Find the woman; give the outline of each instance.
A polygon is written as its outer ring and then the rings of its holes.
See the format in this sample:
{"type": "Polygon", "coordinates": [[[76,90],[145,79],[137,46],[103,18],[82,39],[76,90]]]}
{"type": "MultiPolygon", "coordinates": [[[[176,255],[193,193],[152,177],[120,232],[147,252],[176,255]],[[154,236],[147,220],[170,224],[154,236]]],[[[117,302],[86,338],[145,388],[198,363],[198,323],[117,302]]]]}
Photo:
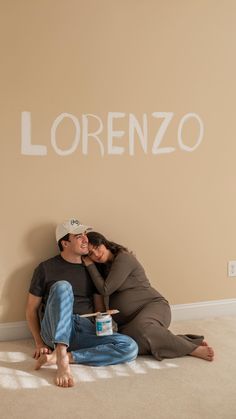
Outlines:
{"type": "Polygon", "coordinates": [[[204,336],[188,335],[175,335],[168,330],[171,319],[171,313],[169,303],[159,292],[152,288],[147,278],[144,270],[133,254],[129,252],[126,248],[116,243],[107,240],[102,234],[95,232],[89,232],[87,235],[89,242],[89,255],[82,258],[97,289],[104,296],[109,296],[109,304],[111,308],[118,309],[119,313],[113,316],[117,324],[119,332],[132,337],[138,343],[140,355],[151,354],[159,361],[165,358],[172,358],[190,355],[212,361],[214,356],[213,350],[204,340],[204,336]]]}

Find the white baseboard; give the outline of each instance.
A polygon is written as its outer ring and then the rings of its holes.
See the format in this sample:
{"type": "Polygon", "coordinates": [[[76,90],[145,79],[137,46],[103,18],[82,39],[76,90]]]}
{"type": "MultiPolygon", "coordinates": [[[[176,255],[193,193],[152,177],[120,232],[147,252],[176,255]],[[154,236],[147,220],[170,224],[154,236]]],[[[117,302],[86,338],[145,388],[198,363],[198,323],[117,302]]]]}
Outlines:
{"type": "Polygon", "coordinates": [[[189,304],[185,304],[173,305],[171,306],[172,314],[172,320],[174,321],[196,319],[200,319],[212,317],[216,317],[235,316],[236,314],[236,299],[227,299],[223,300],[216,300],[210,301],[200,302],[189,304]]]}
{"type": "Polygon", "coordinates": [[[31,332],[30,332],[26,321],[21,321],[19,322],[0,323],[0,341],[8,341],[12,340],[25,339],[31,337],[32,337],[31,332]]]}
{"type": "MultiPolygon", "coordinates": [[[[172,315],[172,321],[176,321],[207,318],[214,317],[236,316],[236,299],[227,299],[223,300],[217,300],[209,301],[187,304],[171,305],[172,315]]],[[[28,327],[26,321],[19,321],[21,322],[5,323],[0,323],[0,341],[8,341],[13,340],[24,339],[32,337],[28,327]]]]}

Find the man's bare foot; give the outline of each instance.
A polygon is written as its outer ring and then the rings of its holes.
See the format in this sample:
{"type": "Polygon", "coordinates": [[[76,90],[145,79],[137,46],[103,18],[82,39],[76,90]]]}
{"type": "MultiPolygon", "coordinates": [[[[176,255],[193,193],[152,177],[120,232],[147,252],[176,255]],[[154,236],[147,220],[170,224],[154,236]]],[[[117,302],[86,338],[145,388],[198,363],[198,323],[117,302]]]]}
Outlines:
{"type": "Polygon", "coordinates": [[[53,351],[52,354],[41,354],[39,358],[38,358],[36,362],[35,369],[36,370],[40,369],[43,365],[47,366],[48,365],[55,365],[57,360],[57,356],[56,351],[53,351]]]}
{"type": "Polygon", "coordinates": [[[57,386],[62,387],[70,387],[74,386],[74,380],[70,370],[69,361],[69,357],[68,355],[66,346],[61,344],[58,344],[56,348],[56,362],[58,369],[56,376],[55,382],[57,386]]]}
{"type": "MultiPolygon", "coordinates": [[[[51,354],[41,354],[37,361],[35,365],[35,370],[37,370],[41,368],[42,366],[46,366],[55,365],[57,362],[57,354],[55,349],[51,354]]],[[[66,353],[68,354],[69,363],[72,363],[73,365],[74,361],[73,358],[70,352],[66,353]]]]}
{"type": "Polygon", "coordinates": [[[70,387],[74,386],[74,380],[70,370],[69,363],[73,363],[73,359],[71,353],[67,353],[67,346],[60,344],[58,344],[55,350],[50,354],[41,354],[36,363],[35,368],[37,370],[44,366],[57,365],[58,370],[57,371],[55,382],[57,386],[64,387],[70,387]]]}
{"type": "Polygon", "coordinates": [[[212,348],[207,345],[200,345],[189,355],[204,359],[208,361],[213,361],[214,357],[214,353],[213,348],[212,348]]]}

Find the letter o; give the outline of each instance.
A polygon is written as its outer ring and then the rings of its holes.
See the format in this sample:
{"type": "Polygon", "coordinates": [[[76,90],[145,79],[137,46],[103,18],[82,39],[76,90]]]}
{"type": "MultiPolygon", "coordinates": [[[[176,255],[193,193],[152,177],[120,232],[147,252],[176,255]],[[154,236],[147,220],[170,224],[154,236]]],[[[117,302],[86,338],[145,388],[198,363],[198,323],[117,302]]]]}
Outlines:
{"type": "Polygon", "coordinates": [[[179,124],[178,131],[178,142],[181,149],[185,151],[190,152],[194,151],[199,146],[202,141],[204,133],[204,128],[203,123],[200,117],[195,113],[189,113],[185,115],[184,115],[181,120],[179,124]],[[193,147],[187,146],[187,145],[183,143],[182,136],[182,129],[184,124],[189,118],[194,118],[198,121],[200,129],[199,130],[199,135],[195,145],[193,147]]]}
{"type": "Polygon", "coordinates": [[[61,156],[66,156],[71,154],[75,151],[79,144],[80,138],[80,126],[78,118],[76,117],[72,114],[66,113],[61,113],[55,120],[52,125],[51,130],[51,142],[52,146],[57,154],[61,156]],[[58,126],[64,118],[70,118],[73,122],[75,126],[75,136],[73,140],[72,146],[69,149],[65,150],[60,149],[57,145],[56,140],[56,131],[58,126]]]}

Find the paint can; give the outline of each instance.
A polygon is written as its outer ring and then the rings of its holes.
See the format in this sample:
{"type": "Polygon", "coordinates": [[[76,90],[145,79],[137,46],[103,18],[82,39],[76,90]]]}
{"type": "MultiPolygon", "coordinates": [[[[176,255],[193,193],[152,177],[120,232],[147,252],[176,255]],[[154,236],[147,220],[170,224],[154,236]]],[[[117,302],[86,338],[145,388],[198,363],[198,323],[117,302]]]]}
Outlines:
{"type": "Polygon", "coordinates": [[[101,313],[96,316],[96,332],[97,336],[101,336],[112,335],[113,333],[112,321],[112,317],[108,314],[103,314],[101,313]]]}

